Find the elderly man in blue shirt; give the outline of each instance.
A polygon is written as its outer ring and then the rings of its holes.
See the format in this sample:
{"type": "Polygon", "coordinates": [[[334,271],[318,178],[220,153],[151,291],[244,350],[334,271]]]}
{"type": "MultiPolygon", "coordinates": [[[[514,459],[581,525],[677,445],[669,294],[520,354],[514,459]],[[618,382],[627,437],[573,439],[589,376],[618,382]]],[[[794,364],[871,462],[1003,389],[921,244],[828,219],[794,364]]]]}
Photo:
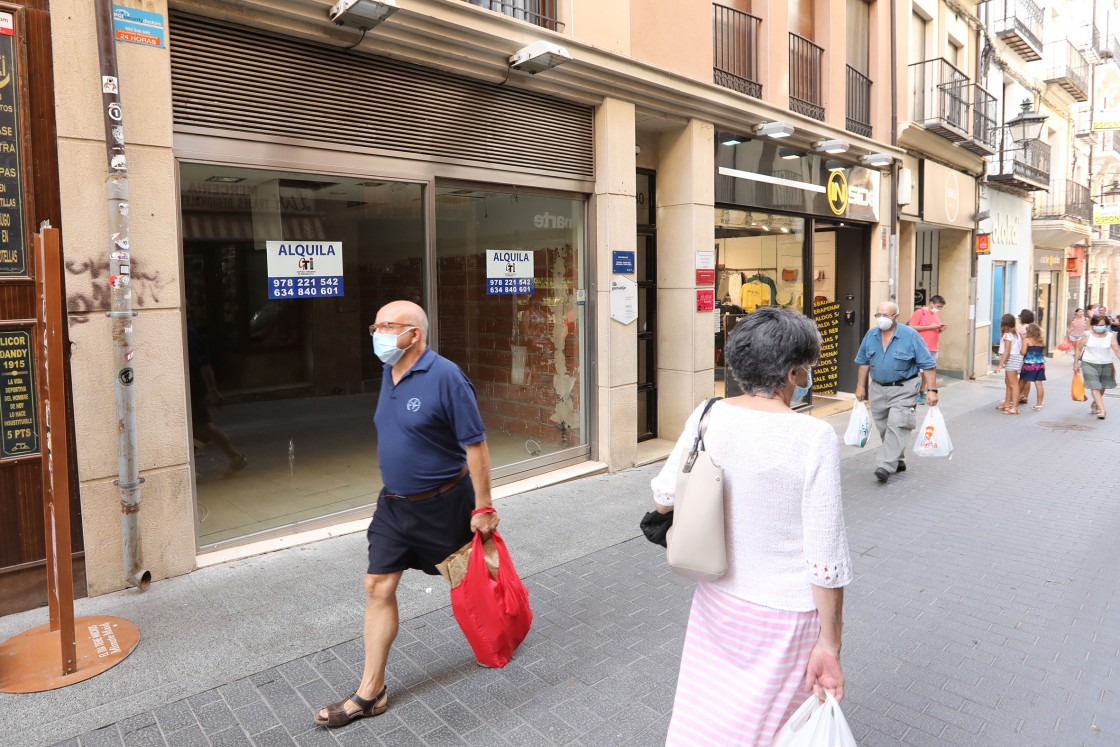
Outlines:
{"type": "Polygon", "coordinates": [[[866,333],[855,359],[858,367],[858,381],[855,394],[858,401],[868,401],[872,417],[882,439],[878,463],[874,473],[880,483],[886,483],[891,474],[905,472],[904,451],[916,424],[915,415],[921,381],[924,377],[928,405],[936,406],[939,400],[936,385],[936,364],[920,334],[908,326],[898,324],[899,307],[893,302],[882,302],[875,313],[876,326],[866,333]]]}

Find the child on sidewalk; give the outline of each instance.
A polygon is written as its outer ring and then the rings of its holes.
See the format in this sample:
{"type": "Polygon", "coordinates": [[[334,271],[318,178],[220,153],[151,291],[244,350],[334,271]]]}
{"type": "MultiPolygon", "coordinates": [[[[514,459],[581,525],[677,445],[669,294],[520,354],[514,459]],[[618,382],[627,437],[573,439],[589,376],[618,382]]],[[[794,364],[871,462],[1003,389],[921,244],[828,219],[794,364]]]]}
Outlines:
{"type": "Polygon", "coordinates": [[[1019,394],[1019,380],[1018,375],[1023,365],[1022,346],[1022,339],[1018,331],[1018,320],[1013,314],[1005,314],[1001,317],[1000,328],[1001,336],[999,352],[1000,358],[996,373],[1003,372],[1005,376],[1005,395],[1003,403],[995,408],[1007,414],[1018,414],[1019,394]]]}
{"type": "Polygon", "coordinates": [[[1045,366],[1045,344],[1041,329],[1038,324],[1026,324],[1023,338],[1025,349],[1022,368],[1018,378],[1029,391],[1030,381],[1035,383],[1036,402],[1032,409],[1037,411],[1042,409],[1044,396],[1045,366]]]}

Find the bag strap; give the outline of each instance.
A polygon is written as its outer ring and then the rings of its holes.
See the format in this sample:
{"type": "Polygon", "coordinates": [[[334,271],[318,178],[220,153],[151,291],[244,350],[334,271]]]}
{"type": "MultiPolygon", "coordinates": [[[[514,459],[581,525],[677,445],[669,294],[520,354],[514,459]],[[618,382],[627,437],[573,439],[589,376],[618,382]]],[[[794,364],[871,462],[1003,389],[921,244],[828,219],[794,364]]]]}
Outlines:
{"type": "Polygon", "coordinates": [[[686,473],[690,472],[697,458],[699,451],[706,450],[703,440],[704,431],[708,414],[715,402],[723,398],[721,397],[713,397],[706,402],[698,423],[697,434],[691,449],[681,470],[686,473]]]}

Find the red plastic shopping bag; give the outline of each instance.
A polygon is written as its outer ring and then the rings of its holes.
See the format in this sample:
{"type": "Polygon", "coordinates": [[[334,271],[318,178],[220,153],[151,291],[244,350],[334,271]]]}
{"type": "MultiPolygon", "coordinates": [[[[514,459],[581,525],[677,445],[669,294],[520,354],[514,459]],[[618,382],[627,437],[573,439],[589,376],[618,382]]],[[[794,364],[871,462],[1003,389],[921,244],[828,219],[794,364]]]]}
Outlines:
{"type": "Polygon", "coordinates": [[[526,636],[532,623],[532,616],[527,589],[517,574],[507,549],[499,534],[495,531],[491,536],[497,550],[499,560],[496,579],[490,575],[485,560],[481,535],[475,532],[466,575],[458,585],[451,590],[452,611],[480,664],[489,667],[504,667],[526,636]]]}

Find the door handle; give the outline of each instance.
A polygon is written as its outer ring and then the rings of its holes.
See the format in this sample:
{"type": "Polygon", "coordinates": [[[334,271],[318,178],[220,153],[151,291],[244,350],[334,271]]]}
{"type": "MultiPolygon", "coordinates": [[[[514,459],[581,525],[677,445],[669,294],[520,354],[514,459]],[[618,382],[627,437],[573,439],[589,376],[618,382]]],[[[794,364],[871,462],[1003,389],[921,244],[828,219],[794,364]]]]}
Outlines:
{"type": "Polygon", "coordinates": [[[853,325],[855,320],[855,312],[851,310],[844,311],[844,318],[845,322],[849,325],[853,325]]]}

